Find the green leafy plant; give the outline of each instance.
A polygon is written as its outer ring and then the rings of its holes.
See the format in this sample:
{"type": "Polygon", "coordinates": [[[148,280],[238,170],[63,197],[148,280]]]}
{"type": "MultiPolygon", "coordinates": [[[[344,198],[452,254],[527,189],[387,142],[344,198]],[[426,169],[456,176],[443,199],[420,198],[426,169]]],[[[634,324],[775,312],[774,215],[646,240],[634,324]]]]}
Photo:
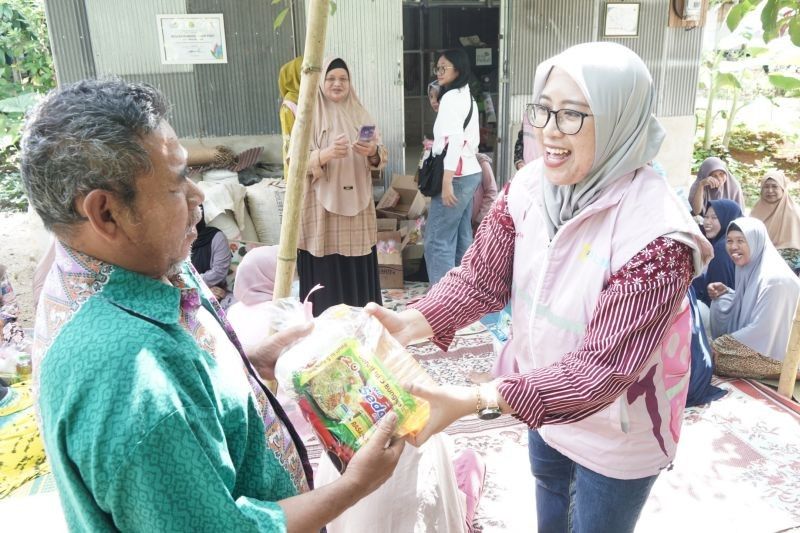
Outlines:
{"type": "MultiPolygon", "coordinates": [[[[273,29],[276,30],[280,27],[289,13],[291,9],[293,0],[271,0],[272,5],[276,5],[283,2],[285,6],[278,14],[275,18],[273,22],[273,29]]],[[[331,0],[330,3],[330,14],[333,15],[336,13],[337,6],[335,1],[331,0]]]]}
{"type": "Polygon", "coordinates": [[[16,167],[16,160],[24,115],[46,92],[55,86],[55,77],[42,0],[3,0],[0,4],[0,59],[0,113],[0,209],[24,209],[27,203],[16,167]]]}

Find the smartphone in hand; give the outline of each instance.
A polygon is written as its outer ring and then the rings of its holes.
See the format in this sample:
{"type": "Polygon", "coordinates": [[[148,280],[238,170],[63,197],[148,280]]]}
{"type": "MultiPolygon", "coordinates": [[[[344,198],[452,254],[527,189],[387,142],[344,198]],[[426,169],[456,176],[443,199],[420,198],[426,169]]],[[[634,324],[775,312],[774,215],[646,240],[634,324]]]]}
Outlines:
{"type": "Polygon", "coordinates": [[[375,134],[375,125],[363,125],[360,129],[359,133],[358,142],[364,142],[371,141],[375,134]]]}

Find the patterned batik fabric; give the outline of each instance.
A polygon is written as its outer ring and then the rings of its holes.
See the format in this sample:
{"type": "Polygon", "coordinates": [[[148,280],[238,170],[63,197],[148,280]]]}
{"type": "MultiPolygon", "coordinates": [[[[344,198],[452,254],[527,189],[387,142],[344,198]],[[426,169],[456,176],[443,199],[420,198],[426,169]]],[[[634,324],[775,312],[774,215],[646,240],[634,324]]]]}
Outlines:
{"type": "MultiPolygon", "coordinates": [[[[201,278],[192,265],[187,262],[185,272],[172,280],[173,285],[181,289],[181,323],[193,334],[199,345],[211,354],[216,353],[218,344],[231,343],[229,350],[235,350],[242,360],[243,349],[220,304],[205,284],[198,282],[201,278]],[[207,308],[223,332],[215,338],[198,322],[198,314],[202,305],[207,308]]],[[[267,445],[291,476],[297,491],[301,493],[310,490],[309,481],[312,475],[311,467],[304,449],[296,444],[300,439],[297,435],[293,437],[286,424],[282,422],[276,414],[265,387],[249,367],[243,364],[242,368],[252,392],[266,429],[265,433],[267,445]]]]}
{"type": "Polygon", "coordinates": [[[755,351],[740,342],[730,335],[722,335],[713,341],[712,346],[714,353],[715,374],[722,376],[759,379],[768,378],[776,378],[780,376],[782,366],[782,362],[765,356],[755,351]]]}
{"type": "Polygon", "coordinates": [[[216,346],[229,340],[209,336],[208,328],[197,328],[186,309],[210,306],[198,288],[203,286],[186,266],[180,277],[181,287],[115,267],[59,245],[54,266],[46,281],[37,316],[34,347],[34,375],[38,382],[38,402],[44,439],[69,527],[74,530],[238,530],[285,531],[285,517],[278,501],[297,494],[305,485],[283,465],[301,464],[300,459],[280,456],[299,452],[296,447],[285,444],[289,434],[269,401],[259,406],[241,374],[232,374],[226,361],[215,361],[216,346]],[[281,446],[270,446],[277,430],[281,446]],[[271,428],[265,428],[265,420],[272,420],[271,428]]]}

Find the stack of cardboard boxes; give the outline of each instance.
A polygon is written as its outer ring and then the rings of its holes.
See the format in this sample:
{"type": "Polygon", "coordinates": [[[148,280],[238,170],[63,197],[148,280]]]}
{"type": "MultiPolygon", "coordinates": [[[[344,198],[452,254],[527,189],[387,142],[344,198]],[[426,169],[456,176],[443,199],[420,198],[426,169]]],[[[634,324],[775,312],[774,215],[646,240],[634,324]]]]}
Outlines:
{"type": "Polygon", "coordinates": [[[419,269],[423,254],[422,226],[424,225],[422,217],[427,213],[428,204],[425,197],[418,191],[414,176],[394,175],[391,184],[376,206],[378,230],[378,257],[381,287],[385,289],[392,288],[403,288],[403,279],[416,273],[419,269]]]}

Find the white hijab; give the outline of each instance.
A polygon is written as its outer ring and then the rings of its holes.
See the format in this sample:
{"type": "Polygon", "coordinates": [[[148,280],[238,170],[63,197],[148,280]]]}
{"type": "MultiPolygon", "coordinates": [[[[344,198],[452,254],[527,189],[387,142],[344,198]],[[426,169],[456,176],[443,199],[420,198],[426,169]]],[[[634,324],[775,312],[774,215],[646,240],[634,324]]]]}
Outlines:
{"type": "Polygon", "coordinates": [[[787,265],[771,242],[764,223],[760,220],[750,217],[741,217],[731,221],[727,231],[734,229],[734,225],[742,231],[748,244],[751,255],[750,262],[743,267],[735,266],[735,291],[731,291],[712,302],[711,311],[712,338],[729,333],[733,338],[761,354],[776,360],[784,359],[800,293],[800,281],[787,265]]]}
{"type": "Polygon", "coordinates": [[[534,86],[534,101],[538,102],[546,82],[553,68],[557,67],[567,73],[580,87],[594,116],[595,148],[594,163],[588,175],[576,185],[556,186],[543,177],[544,202],[549,221],[548,229],[551,239],[563,224],[572,219],[595,200],[601,192],[623,176],[644,166],[655,157],[664,138],[664,130],[652,114],[656,99],[651,75],[642,60],[633,51],[619,44],[607,42],[594,42],[577,45],[540,64],[536,71],[534,86]]]}

